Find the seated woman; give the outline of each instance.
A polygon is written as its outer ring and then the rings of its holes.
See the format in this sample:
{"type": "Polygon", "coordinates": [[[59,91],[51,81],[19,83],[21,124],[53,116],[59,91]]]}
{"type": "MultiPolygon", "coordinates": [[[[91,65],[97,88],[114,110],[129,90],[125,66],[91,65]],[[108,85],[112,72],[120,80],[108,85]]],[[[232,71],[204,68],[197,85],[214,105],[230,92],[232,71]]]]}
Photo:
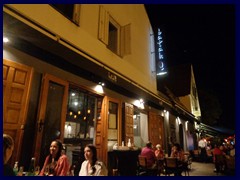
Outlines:
{"type": "Polygon", "coordinates": [[[98,162],[97,155],[97,151],[95,146],[91,144],[89,144],[85,146],[84,151],[84,156],[86,160],[82,163],[81,168],[79,174],[79,176],[107,176],[108,174],[107,168],[105,166],[103,162],[99,161],[98,162]]]}
{"type": "Polygon", "coordinates": [[[164,151],[162,149],[160,144],[157,144],[156,146],[155,155],[157,160],[157,164],[159,172],[159,173],[163,173],[164,171],[164,151]]]}
{"type": "Polygon", "coordinates": [[[13,138],[9,135],[7,134],[3,134],[3,175],[6,176],[14,176],[16,175],[13,171],[12,167],[8,164],[8,162],[12,155],[14,148],[14,142],[13,138]]]}
{"type": "Polygon", "coordinates": [[[184,154],[180,146],[180,144],[176,143],[175,143],[172,148],[172,149],[170,157],[174,157],[178,159],[179,166],[179,170],[176,174],[175,172],[175,176],[181,176],[181,174],[183,170],[183,165],[185,165],[184,162],[184,154]]]}
{"type": "Polygon", "coordinates": [[[177,143],[175,143],[172,148],[172,149],[170,157],[174,157],[178,158],[179,161],[183,161],[184,159],[184,154],[179,144],[177,143]]]}
{"type": "Polygon", "coordinates": [[[63,146],[60,140],[55,140],[51,142],[50,149],[50,153],[46,158],[42,169],[39,175],[42,176],[67,176],[69,171],[70,166],[69,163],[68,159],[66,155],[62,153],[63,147],[63,146]]]}
{"type": "Polygon", "coordinates": [[[157,144],[156,146],[155,155],[157,160],[164,158],[164,151],[162,149],[160,144],[157,144]]]}

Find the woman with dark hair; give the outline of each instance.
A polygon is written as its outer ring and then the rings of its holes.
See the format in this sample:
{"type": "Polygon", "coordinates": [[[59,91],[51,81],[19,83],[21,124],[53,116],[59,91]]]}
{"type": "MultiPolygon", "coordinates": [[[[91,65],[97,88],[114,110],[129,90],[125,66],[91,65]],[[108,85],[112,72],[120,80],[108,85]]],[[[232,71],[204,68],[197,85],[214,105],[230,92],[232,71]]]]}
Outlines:
{"type": "Polygon", "coordinates": [[[4,172],[4,176],[15,176],[15,172],[14,174],[12,167],[8,164],[7,163],[10,158],[11,158],[14,147],[14,141],[10,135],[4,134],[3,135],[3,156],[4,172]]]}
{"type": "Polygon", "coordinates": [[[50,149],[50,154],[46,157],[43,168],[42,169],[39,175],[41,176],[45,175],[46,176],[67,176],[69,171],[70,166],[69,165],[68,159],[66,155],[62,153],[63,147],[63,146],[60,140],[55,140],[51,142],[50,149]]]}
{"type": "Polygon", "coordinates": [[[182,149],[180,145],[181,144],[175,143],[172,148],[170,157],[173,157],[178,159],[178,164],[179,166],[177,172],[174,173],[176,177],[177,176],[181,176],[181,174],[183,170],[183,165],[185,165],[184,162],[184,154],[182,149]]]}
{"type": "Polygon", "coordinates": [[[103,162],[99,161],[97,158],[97,151],[95,146],[91,144],[89,144],[85,146],[84,151],[84,156],[86,160],[82,163],[81,168],[79,174],[79,176],[107,176],[108,172],[103,162]]]}
{"type": "Polygon", "coordinates": [[[181,144],[175,143],[172,148],[171,154],[170,157],[174,157],[178,158],[179,161],[183,161],[184,160],[184,156],[183,151],[180,145],[181,144]]]}

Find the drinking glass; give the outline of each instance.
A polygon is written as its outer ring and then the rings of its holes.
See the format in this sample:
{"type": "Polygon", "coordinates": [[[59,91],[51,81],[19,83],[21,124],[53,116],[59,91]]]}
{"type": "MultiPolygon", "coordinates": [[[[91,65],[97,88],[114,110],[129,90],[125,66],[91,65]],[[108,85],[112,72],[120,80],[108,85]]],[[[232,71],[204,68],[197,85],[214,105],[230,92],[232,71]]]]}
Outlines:
{"type": "Polygon", "coordinates": [[[48,176],[49,172],[49,167],[47,167],[49,166],[45,167],[44,171],[44,175],[47,176],[48,176]]]}
{"type": "Polygon", "coordinates": [[[22,165],[19,169],[19,171],[17,175],[18,176],[23,176],[24,167],[22,165]]]}
{"type": "Polygon", "coordinates": [[[35,176],[38,176],[40,172],[40,166],[36,166],[35,169],[35,170],[34,173],[35,171],[35,176]]]}

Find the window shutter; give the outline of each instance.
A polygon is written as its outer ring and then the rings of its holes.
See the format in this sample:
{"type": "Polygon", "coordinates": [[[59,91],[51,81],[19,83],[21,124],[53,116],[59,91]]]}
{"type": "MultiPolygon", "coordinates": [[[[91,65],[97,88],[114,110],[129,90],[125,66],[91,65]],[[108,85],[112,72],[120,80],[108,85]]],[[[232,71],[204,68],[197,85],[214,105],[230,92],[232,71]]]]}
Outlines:
{"type": "Polygon", "coordinates": [[[129,23],[128,25],[122,26],[121,29],[121,47],[120,45],[121,49],[120,51],[121,53],[122,58],[123,56],[131,54],[131,37],[130,33],[131,31],[130,27],[131,27],[129,23]]]}
{"type": "Polygon", "coordinates": [[[98,37],[101,41],[107,45],[108,45],[108,36],[109,20],[109,13],[102,7],[104,6],[100,6],[99,17],[99,32],[98,37]]]}
{"type": "Polygon", "coordinates": [[[73,21],[78,25],[79,25],[80,19],[80,6],[81,5],[77,4],[75,5],[74,6],[73,17],[73,21]]]}

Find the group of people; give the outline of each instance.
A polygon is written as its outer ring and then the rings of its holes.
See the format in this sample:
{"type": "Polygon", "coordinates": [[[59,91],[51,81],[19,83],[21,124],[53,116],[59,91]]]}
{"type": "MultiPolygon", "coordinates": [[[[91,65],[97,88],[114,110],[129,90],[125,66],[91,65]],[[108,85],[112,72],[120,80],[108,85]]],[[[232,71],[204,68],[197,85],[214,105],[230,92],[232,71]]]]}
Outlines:
{"type": "Polygon", "coordinates": [[[141,155],[146,157],[147,161],[147,164],[148,168],[156,168],[157,164],[156,165],[157,160],[162,159],[160,158],[164,158],[164,151],[162,149],[160,144],[157,144],[156,146],[156,150],[154,151],[152,147],[152,143],[150,141],[148,142],[147,142],[145,147],[141,149],[141,155]]]}
{"type": "MultiPolygon", "coordinates": [[[[146,145],[146,147],[142,148],[141,155],[146,157],[147,161],[148,168],[153,169],[157,168],[158,162],[160,160],[164,158],[165,157],[163,149],[162,149],[160,144],[158,144],[156,145],[156,149],[154,152],[151,142],[147,142],[146,145]]],[[[180,145],[181,144],[176,143],[172,145],[170,157],[174,157],[178,159],[179,162],[184,162],[185,159],[183,150],[182,149],[180,145]]],[[[180,168],[180,171],[176,174],[174,175],[181,175],[182,170],[180,168]]]]}
{"type": "MultiPolygon", "coordinates": [[[[53,140],[50,145],[49,154],[46,158],[43,166],[40,173],[39,172],[39,176],[65,176],[69,175],[70,166],[69,163],[67,156],[63,153],[63,146],[61,141],[59,140],[53,140]]],[[[95,146],[91,144],[87,144],[84,149],[84,153],[85,161],[82,163],[81,168],[79,172],[79,176],[105,176],[109,173],[106,167],[103,162],[102,162],[97,159],[97,151],[95,146]]],[[[9,159],[11,158],[14,147],[14,142],[13,138],[9,135],[5,134],[3,134],[3,154],[4,172],[4,176],[15,176],[15,172],[14,174],[13,169],[8,163],[9,159]]]]}

